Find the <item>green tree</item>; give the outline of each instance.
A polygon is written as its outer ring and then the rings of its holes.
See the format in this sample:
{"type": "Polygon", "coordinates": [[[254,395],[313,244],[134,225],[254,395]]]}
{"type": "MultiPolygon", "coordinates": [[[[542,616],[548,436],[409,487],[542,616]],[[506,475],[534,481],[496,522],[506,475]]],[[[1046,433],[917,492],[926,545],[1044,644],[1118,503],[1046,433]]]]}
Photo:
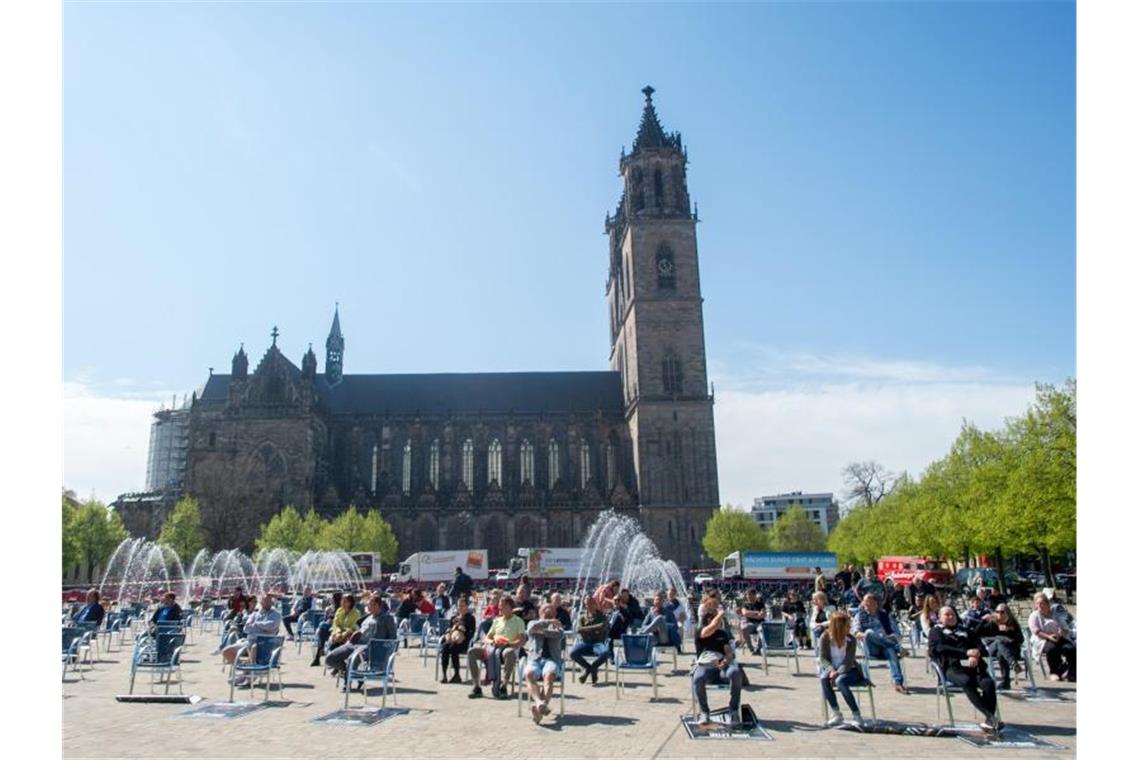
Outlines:
{"type": "Polygon", "coordinates": [[[65,491],[62,498],[62,513],[61,524],[62,546],[62,570],[65,575],[72,571],[81,558],[80,548],[71,524],[78,510],[78,503],[71,494],[65,491]]]}
{"type": "Polygon", "coordinates": [[[95,499],[79,504],[70,522],[70,530],[78,549],[79,561],[85,563],[89,577],[94,574],[95,567],[106,562],[119,544],[129,536],[118,514],[110,510],[103,504],[95,499]]]}
{"type": "Polygon", "coordinates": [[[736,551],[767,551],[769,547],[769,538],[766,532],[748,513],[727,507],[722,507],[708,520],[702,543],[706,554],[716,563],[721,563],[726,556],[736,551]]]}
{"type": "Polygon", "coordinates": [[[823,551],[826,546],[826,540],[821,528],[809,518],[801,504],[794,504],[776,520],[771,531],[771,545],[776,551],[797,552],[808,552],[823,551]]]}
{"type": "Polygon", "coordinates": [[[179,500],[168,517],[159,535],[159,543],[165,544],[173,549],[184,563],[189,563],[205,545],[200,509],[197,500],[187,495],[179,500]]]}
{"type": "Polygon", "coordinates": [[[270,519],[269,523],[261,525],[260,535],[255,544],[258,551],[280,547],[302,553],[318,548],[318,538],[326,524],[311,509],[304,518],[293,505],[287,505],[282,511],[270,519]]]}
{"type": "Polygon", "coordinates": [[[390,525],[383,519],[378,511],[372,509],[366,514],[360,514],[353,505],[348,510],[325,525],[318,539],[319,548],[327,550],[343,550],[349,552],[371,552],[380,554],[382,562],[391,564],[398,561],[398,543],[390,525]]]}

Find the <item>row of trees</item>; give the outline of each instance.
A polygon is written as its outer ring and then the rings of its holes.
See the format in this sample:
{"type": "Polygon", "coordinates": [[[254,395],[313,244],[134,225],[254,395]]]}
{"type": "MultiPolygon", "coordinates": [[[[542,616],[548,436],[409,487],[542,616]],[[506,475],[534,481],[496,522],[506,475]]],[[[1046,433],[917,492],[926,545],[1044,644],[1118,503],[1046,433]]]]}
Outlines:
{"type": "Polygon", "coordinates": [[[760,526],[748,513],[730,505],[719,509],[708,521],[703,542],[705,553],[718,565],[727,555],[737,551],[825,551],[826,541],[823,532],[800,505],[794,505],[777,518],[770,531],[760,526]]]}
{"type": "Polygon", "coordinates": [[[885,554],[913,554],[968,559],[974,554],[996,558],[1000,577],[1004,573],[1003,558],[1013,553],[1038,555],[1049,573],[1051,555],[1076,550],[1076,408],[1075,381],[1070,380],[1062,388],[1038,384],[1035,400],[1025,414],[1008,420],[1001,430],[984,431],[967,421],[946,455],[928,466],[917,481],[903,474],[886,489],[865,491],[829,537],[828,546],[842,562],[868,563],[885,554]]]}
{"type": "Polygon", "coordinates": [[[279,547],[301,552],[313,550],[342,550],[350,552],[370,552],[379,554],[383,563],[391,564],[398,561],[398,542],[391,527],[375,509],[362,514],[353,506],[332,520],[324,520],[311,509],[303,516],[294,506],[286,506],[282,511],[261,527],[260,535],[256,542],[257,549],[279,547]]]}

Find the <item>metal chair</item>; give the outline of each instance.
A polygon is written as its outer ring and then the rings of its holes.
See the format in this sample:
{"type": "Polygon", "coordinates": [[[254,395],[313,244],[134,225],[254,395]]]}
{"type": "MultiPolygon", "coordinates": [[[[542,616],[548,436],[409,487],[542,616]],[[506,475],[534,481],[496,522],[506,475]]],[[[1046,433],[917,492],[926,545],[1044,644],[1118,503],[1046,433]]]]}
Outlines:
{"type": "Polygon", "coordinates": [[[324,611],[317,609],[310,609],[304,613],[298,623],[297,634],[295,637],[298,656],[301,652],[302,647],[305,642],[309,642],[315,647],[317,643],[319,626],[324,619],[324,611]]]}
{"type": "MultiPolygon", "coordinates": [[[[962,692],[961,688],[947,681],[940,665],[931,658],[930,664],[935,674],[936,680],[936,703],[937,707],[936,714],[939,721],[941,720],[941,703],[945,700],[951,728],[956,725],[953,714],[951,697],[954,692],[962,692]]],[[[995,699],[995,718],[1001,721],[1000,704],[995,699]]],[[[976,723],[977,711],[971,702],[976,723]]]]}
{"type": "Polygon", "coordinates": [[[152,636],[144,636],[137,639],[132,656],[129,693],[133,694],[133,688],[136,676],[139,671],[147,671],[151,673],[151,692],[153,693],[156,674],[165,679],[165,693],[169,695],[170,679],[174,673],[178,673],[179,693],[182,693],[182,680],[180,664],[180,656],[185,640],[185,634],[162,632],[152,636]]]}
{"type": "Polygon", "coordinates": [[[346,666],[344,691],[345,695],[344,708],[348,709],[352,682],[360,681],[365,706],[368,706],[367,680],[380,680],[382,687],[382,696],[381,709],[385,708],[387,695],[390,690],[396,704],[396,691],[393,684],[394,678],[394,666],[400,643],[400,639],[371,639],[367,645],[354,651],[346,666]]]}
{"type": "Polygon", "coordinates": [[[615,679],[616,683],[615,698],[620,700],[624,685],[623,673],[630,671],[650,672],[652,678],[653,694],[653,699],[657,699],[658,695],[657,667],[656,650],[653,644],[653,637],[648,635],[622,634],[622,649],[615,652],[615,679]]]}
{"type": "Polygon", "coordinates": [[[789,645],[787,639],[787,621],[762,621],[760,629],[760,640],[762,660],[765,676],[769,673],[768,654],[783,654],[785,658],[785,667],[791,672],[790,666],[787,661],[790,657],[794,661],[797,673],[801,673],[798,658],[799,647],[794,644],[789,645]]]}
{"type": "Polygon", "coordinates": [[[265,701],[269,702],[269,691],[273,673],[276,672],[280,696],[284,694],[280,662],[281,653],[285,642],[284,636],[259,637],[239,649],[230,667],[230,696],[229,701],[233,702],[237,673],[250,676],[249,688],[252,694],[253,680],[258,677],[264,677],[265,701]],[[243,656],[247,658],[244,662],[240,661],[243,656]]]}
{"type": "Polygon", "coordinates": [[[75,627],[63,627],[62,632],[62,655],[63,677],[65,677],[68,665],[72,665],[73,671],[78,673],[81,679],[85,679],[83,673],[79,668],[80,654],[80,647],[88,632],[75,627]]]}

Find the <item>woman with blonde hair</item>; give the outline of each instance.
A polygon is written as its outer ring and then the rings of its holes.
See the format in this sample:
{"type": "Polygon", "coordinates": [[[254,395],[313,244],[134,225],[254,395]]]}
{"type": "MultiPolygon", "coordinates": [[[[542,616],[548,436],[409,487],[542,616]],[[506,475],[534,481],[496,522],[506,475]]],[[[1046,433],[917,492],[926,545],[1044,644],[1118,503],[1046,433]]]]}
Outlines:
{"type": "Polygon", "coordinates": [[[827,594],[823,591],[817,591],[811,596],[812,607],[810,614],[810,620],[811,630],[814,638],[818,640],[822,634],[828,623],[828,614],[826,609],[828,602],[827,594]]]}
{"type": "Polygon", "coordinates": [[[862,719],[858,704],[850,689],[867,683],[858,661],[856,639],[850,635],[851,619],[845,610],[837,610],[831,616],[819,641],[820,681],[824,698],[829,707],[828,727],[836,726],[844,722],[835,691],[839,690],[851,711],[854,724],[859,725],[862,719]]]}

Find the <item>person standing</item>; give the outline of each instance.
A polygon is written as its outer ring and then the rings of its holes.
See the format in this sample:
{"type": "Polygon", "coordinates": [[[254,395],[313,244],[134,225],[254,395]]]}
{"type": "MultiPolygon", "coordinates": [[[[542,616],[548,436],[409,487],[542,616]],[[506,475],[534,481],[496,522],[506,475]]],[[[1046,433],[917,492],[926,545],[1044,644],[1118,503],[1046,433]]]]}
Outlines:
{"type": "Polygon", "coordinates": [[[473,590],[473,580],[470,575],[466,574],[461,566],[455,567],[454,579],[448,593],[453,606],[457,601],[459,597],[465,595],[470,596],[473,590]]]}

